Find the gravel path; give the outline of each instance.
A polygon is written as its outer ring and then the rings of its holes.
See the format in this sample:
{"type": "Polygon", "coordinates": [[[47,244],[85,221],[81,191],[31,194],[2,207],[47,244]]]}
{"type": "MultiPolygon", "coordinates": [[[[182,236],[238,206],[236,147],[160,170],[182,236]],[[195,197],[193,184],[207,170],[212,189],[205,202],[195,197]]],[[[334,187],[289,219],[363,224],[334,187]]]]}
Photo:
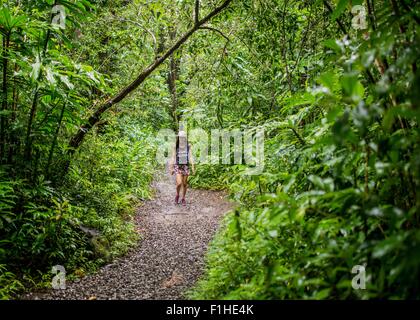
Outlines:
{"type": "Polygon", "coordinates": [[[203,271],[204,263],[204,257],[209,242],[213,237],[223,214],[232,208],[232,204],[226,201],[223,193],[205,190],[188,190],[187,199],[187,206],[175,205],[173,201],[175,189],[173,180],[166,175],[159,178],[154,184],[156,195],[154,199],[139,207],[136,219],[138,230],[143,239],[139,243],[129,254],[100,269],[97,273],[84,277],[77,282],[67,283],[66,290],[51,290],[45,293],[34,293],[26,295],[25,299],[182,299],[185,291],[193,286],[203,271]]]}

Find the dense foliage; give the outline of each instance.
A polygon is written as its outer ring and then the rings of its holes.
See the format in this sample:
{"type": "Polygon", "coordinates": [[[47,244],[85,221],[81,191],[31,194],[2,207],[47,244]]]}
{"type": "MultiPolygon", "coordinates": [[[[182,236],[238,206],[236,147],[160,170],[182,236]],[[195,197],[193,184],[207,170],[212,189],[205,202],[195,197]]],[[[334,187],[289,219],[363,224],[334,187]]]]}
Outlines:
{"type": "Polygon", "coordinates": [[[102,122],[70,159],[68,140],[99,100],[112,92],[111,79],[115,78],[122,82],[130,76],[127,66],[139,61],[140,48],[134,48],[129,56],[114,49],[126,37],[118,21],[114,21],[112,12],[122,4],[114,2],[107,7],[103,1],[96,4],[85,1],[2,1],[0,21],[3,43],[2,55],[3,65],[1,126],[0,207],[0,298],[8,298],[26,286],[50,284],[52,265],[64,265],[68,274],[80,276],[95,269],[99,265],[125,252],[138,238],[132,220],[134,209],[139,202],[150,197],[149,185],[155,169],[153,156],[157,144],[151,133],[156,129],[153,123],[158,118],[163,124],[168,116],[152,108],[156,102],[149,98],[140,100],[138,95],[131,98],[125,110],[117,110],[102,122]],[[66,7],[66,28],[62,29],[50,24],[52,7],[58,3],[66,7]],[[108,25],[108,33],[98,37],[98,24],[108,25]],[[118,27],[112,28],[110,21],[118,27]],[[98,12],[99,4],[104,5],[98,12]]]}
{"type": "Polygon", "coordinates": [[[225,217],[224,226],[214,241],[209,254],[206,277],[190,295],[195,298],[261,299],[298,298],[418,298],[420,282],[419,179],[420,158],[419,133],[419,39],[419,7],[410,1],[339,1],[338,6],[326,6],[324,1],[269,0],[262,2],[245,1],[238,9],[249,20],[237,22],[220,68],[214,76],[217,80],[204,89],[221,93],[197,101],[198,105],[213,107],[212,115],[198,122],[203,126],[248,127],[264,127],[266,132],[266,166],[263,174],[256,176],[243,175],[243,166],[229,167],[215,171],[201,170],[193,182],[199,185],[219,187],[228,186],[234,199],[240,203],[239,209],[225,217]],[[368,30],[360,31],[351,28],[351,5],[360,4],[369,5],[368,30]],[[352,285],[352,267],[362,264],[366,269],[366,290],[353,290],[352,285]]]}
{"type": "Polygon", "coordinates": [[[231,0],[220,14],[206,22],[206,28],[197,28],[196,3],[200,6],[199,18],[211,12],[224,1],[164,0],[43,0],[1,0],[0,27],[2,46],[0,133],[0,298],[10,298],[29,286],[49,283],[51,266],[62,263],[70,274],[80,276],[127,250],[138,238],[132,223],[134,208],[143,200],[151,196],[149,186],[156,167],[155,150],[162,143],[155,138],[158,129],[176,126],[181,117],[191,128],[265,130],[265,169],[260,175],[245,175],[246,165],[199,165],[197,172],[190,180],[194,186],[228,190],[239,206],[226,216],[222,227],[209,249],[206,273],[189,295],[193,298],[272,299],[291,298],[340,299],[363,298],[417,298],[420,285],[420,201],[419,90],[420,10],[417,0],[231,0]],[[352,267],[364,264],[367,277],[366,290],[352,289],[352,267]],[[162,64],[139,88],[128,85],[140,70],[157,62],[162,64]],[[64,6],[66,14],[65,29],[53,24],[52,9],[58,5],[64,6]],[[367,29],[359,29],[360,22],[351,11],[357,4],[365,8],[367,29]],[[163,62],[159,60],[189,29],[193,34],[163,62]],[[131,95],[122,97],[120,89],[127,85],[131,95]],[[121,97],[118,105],[109,104],[107,98],[121,97]],[[84,140],[73,139],[82,130],[84,140]]]}

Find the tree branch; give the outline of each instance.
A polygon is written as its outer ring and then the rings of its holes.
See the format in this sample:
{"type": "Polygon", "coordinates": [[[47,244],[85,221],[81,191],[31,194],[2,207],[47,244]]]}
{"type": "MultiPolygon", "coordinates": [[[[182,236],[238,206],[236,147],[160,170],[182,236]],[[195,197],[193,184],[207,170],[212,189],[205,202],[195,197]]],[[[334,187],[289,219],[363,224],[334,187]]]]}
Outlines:
{"type": "Polygon", "coordinates": [[[200,5],[200,1],[198,0],[195,1],[195,6],[194,21],[195,25],[198,25],[199,23],[199,15],[200,5]]]}
{"type": "Polygon", "coordinates": [[[302,145],[305,146],[306,144],[305,140],[302,138],[295,128],[291,127],[288,127],[294,134],[302,145]]]}
{"type": "Polygon", "coordinates": [[[139,74],[138,77],[114,96],[106,101],[87,119],[86,123],[81,126],[76,134],[71,139],[69,143],[70,148],[69,152],[70,156],[80,146],[83,141],[85,136],[100,119],[103,113],[122,100],[144,82],[147,77],[180,47],[184,43],[189,39],[191,35],[195,32],[202,26],[225,9],[233,0],[225,0],[221,5],[216,8],[185,33],[179,40],[160,57],[159,57],[139,74]]]}
{"type": "MultiPolygon", "coordinates": [[[[340,29],[344,34],[348,34],[348,33],[345,27],[339,19],[337,17],[336,21],[340,29]]],[[[323,2],[325,6],[331,15],[333,12],[333,10],[331,6],[328,2],[327,0],[323,0],[323,2]]]]}
{"type": "Polygon", "coordinates": [[[198,28],[202,30],[204,30],[202,29],[207,30],[205,29],[213,31],[218,33],[228,41],[230,41],[230,39],[224,34],[219,30],[215,28],[206,26],[202,26],[198,28]]]}
{"type": "Polygon", "coordinates": [[[154,50],[156,53],[157,47],[157,41],[155,36],[151,31],[141,24],[135,21],[129,19],[123,18],[121,18],[120,21],[123,22],[128,22],[134,24],[138,26],[144,30],[152,37],[154,46],[154,50]]]}

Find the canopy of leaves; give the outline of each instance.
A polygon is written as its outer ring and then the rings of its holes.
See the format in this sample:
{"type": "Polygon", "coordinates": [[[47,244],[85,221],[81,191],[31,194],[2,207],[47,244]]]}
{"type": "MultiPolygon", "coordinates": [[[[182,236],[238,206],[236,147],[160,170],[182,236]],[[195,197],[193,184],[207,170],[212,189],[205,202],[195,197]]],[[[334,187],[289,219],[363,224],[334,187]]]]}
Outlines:
{"type": "MultiPolygon", "coordinates": [[[[0,153],[0,298],[10,298],[30,287],[48,285],[50,265],[63,264],[72,275],[82,275],[127,250],[137,239],[132,221],[135,204],[151,196],[149,185],[156,169],[155,153],[161,143],[155,135],[160,128],[177,127],[180,118],[188,124],[188,128],[256,130],[265,130],[265,166],[261,175],[245,175],[246,165],[198,165],[197,174],[189,179],[194,186],[227,190],[239,206],[229,213],[209,250],[205,276],[190,293],[190,298],[269,299],[390,299],[419,298],[420,276],[420,186],[419,91],[420,9],[417,1],[283,0],[234,0],[202,27],[195,30],[196,0],[26,0],[2,0],[0,7],[1,68],[0,153]],[[139,86],[120,102],[95,116],[97,111],[165,53],[190,29],[194,33],[139,86]],[[363,264],[366,271],[366,290],[355,290],[352,286],[352,267],[363,264]],[[84,142],[74,149],[69,141],[82,129],[87,128],[84,142]],[[87,227],[97,230],[100,238],[94,241],[83,231],[87,227]],[[65,13],[64,29],[57,22],[57,8],[65,13]]],[[[199,0],[199,19],[216,9],[224,1],[199,0]]]]}

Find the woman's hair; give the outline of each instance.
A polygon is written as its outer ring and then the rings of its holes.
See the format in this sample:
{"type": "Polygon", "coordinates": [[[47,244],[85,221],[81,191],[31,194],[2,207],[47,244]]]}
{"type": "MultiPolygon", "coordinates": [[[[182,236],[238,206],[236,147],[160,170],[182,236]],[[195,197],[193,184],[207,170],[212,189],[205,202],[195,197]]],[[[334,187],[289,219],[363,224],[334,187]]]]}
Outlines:
{"type": "MultiPolygon", "coordinates": [[[[178,134],[176,137],[176,150],[178,150],[179,146],[180,137],[178,134]]],[[[186,139],[187,145],[187,146],[189,145],[187,136],[183,136],[182,138],[186,139]]]]}

